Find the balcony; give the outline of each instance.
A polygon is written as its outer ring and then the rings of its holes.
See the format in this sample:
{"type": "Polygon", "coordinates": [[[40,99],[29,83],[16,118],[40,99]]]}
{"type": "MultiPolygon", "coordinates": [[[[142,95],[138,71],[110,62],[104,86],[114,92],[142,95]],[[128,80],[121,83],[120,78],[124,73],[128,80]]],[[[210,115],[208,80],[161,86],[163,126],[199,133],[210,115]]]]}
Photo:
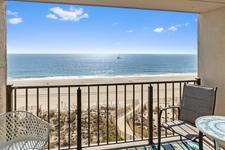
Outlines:
{"type": "MultiPolygon", "coordinates": [[[[182,91],[182,86],[185,82],[196,83],[196,81],[172,81],[128,84],[124,83],[101,85],[73,85],[51,86],[35,86],[31,87],[7,86],[7,102],[6,98],[7,68],[6,27],[6,0],[0,0],[0,24],[1,28],[0,33],[0,59],[0,98],[1,112],[17,110],[24,110],[32,112],[50,123],[52,127],[51,134],[47,148],[64,149],[82,147],[85,149],[109,149],[127,147],[132,147],[142,145],[149,145],[154,140],[157,133],[156,117],[158,113],[157,109],[161,106],[163,107],[172,104],[179,105],[180,98],[182,91]],[[81,126],[77,127],[78,121],[81,126]],[[112,88],[114,92],[109,92],[112,88]],[[84,107],[84,103],[89,104],[84,107]],[[153,110],[151,114],[149,110],[153,110]],[[66,101],[61,100],[66,99],[66,101]]],[[[168,1],[158,0],[146,1],[142,2],[138,1],[131,2],[127,0],[122,2],[120,1],[92,1],[88,0],[82,1],[78,0],[74,1],[70,0],[29,0],[35,2],[43,2],[76,4],[117,7],[146,9],[176,11],[187,12],[194,12],[199,14],[198,45],[198,76],[201,77],[203,85],[219,87],[216,109],[216,114],[220,115],[224,115],[225,94],[224,93],[225,88],[224,83],[225,79],[224,72],[224,57],[225,53],[224,49],[224,29],[225,23],[223,18],[225,11],[225,3],[221,0],[198,0],[194,1],[186,0],[182,1],[172,0],[168,1]]],[[[163,130],[165,143],[169,139],[179,140],[177,136],[163,130]]],[[[164,119],[176,119],[176,112],[173,111],[164,115],[164,119]]]]}
{"type": "MultiPolygon", "coordinates": [[[[173,105],[179,105],[180,103],[184,83],[193,84],[199,84],[201,80],[197,79],[195,80],[159,81],[153,82],[114,83],[108,84],[93,84],[44,86],[17,86],[9,85],[7,89],[8,97],[8,103],[7,105],[8,111],[22,110],[31,112],[50,123],[51,127],[51,133],[49,139],[48,149],[116,149],[121,148],[136,147],[153,144],[157,136],[157,122],[158,108],[173,105]]],[[[179,140],[178,136],[166,130],[162,130],[163,141],[179,140]]],[[[163,119],[166,121],[177,119],[177,112],[175,109],[165,113],[163,119]]]]}

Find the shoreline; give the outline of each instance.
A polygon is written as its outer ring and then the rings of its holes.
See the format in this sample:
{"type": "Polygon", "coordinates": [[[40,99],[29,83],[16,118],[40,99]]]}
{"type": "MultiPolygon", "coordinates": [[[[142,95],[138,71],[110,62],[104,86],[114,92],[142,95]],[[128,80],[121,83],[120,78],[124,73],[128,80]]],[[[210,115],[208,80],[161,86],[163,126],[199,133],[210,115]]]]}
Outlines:
{"type": "Polygon", "coordinates": [[[169,80],[167,81],[176,80],[187,80],[194,79],[198,76],[197,75],[196,73],[185,73],[181,74],[170,74],[150,75],[140,75],[120,76],[73,76],[53,77],[34,78],[8,79],[7,84],[10,84],[16,86],[30,86],[34,85],[38,86],[45,85],[68,85],[87,84],[95,84],[114,83],[124,83],[141,82],[160,81],[164,81],[169,80]]]}
{"type": "Polygon", "coordinates": [[[195,76],[198,74],[196,73],[164,73],[160,74],[141,74],[125,75],[88,75],[72,76],[57,76],[41,77],[27,77],[17,78],[13,78],[9,77],[8,81],[26,80],[46,80],[63,79],[84,79],[101,78],[117,78],[134,77],[162,77],[167,76],[165,77],[170,76],[195,76]]]}

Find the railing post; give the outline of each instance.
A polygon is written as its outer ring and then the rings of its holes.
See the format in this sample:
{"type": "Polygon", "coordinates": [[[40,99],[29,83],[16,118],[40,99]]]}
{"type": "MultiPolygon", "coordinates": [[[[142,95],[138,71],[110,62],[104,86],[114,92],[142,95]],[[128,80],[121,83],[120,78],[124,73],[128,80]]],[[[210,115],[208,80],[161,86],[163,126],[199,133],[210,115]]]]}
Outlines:
{"type": "Polygon", "coordinates": [[[200,78],[196,78],[196,83],[197,85],[201,85],[201,79],[200,78]]]}
{"type": "Polygon", "coordinates": [[[12,89],[13,91],[12,85],[7,85],[7,89],[6,102],[6,112],[11,112],[12,110],[12,89]]]}
{"type": "MultiPolygon", "coordinates": [[[[7,89],[6,94],[6,112],[11,112],[12,110],[12,89],[13,91],[12,85],[7,85],[6,91],[7,89]]],[[[10,127],[10,121],[8,117],[7,117],[6,121],[7,127],[7,131],[8,129],[6,136],[8,138],[6,140],[8,141],[10,137],[9,134],[8,130],[9,131],[10,130],[15,130],[14,127],[13,129],[11,125],[10,127]]]]}
{"type": "Polygon", "coordinates": [[[81,150],[82,148],[82,124],[81,115],[82,111],[81,107],[82,109],[81,96],[81,91],[80,86],[77,91],[77,150],[81,150]]]}
{"type": "Polygon", "coordinates": [[[153,87],[151,84],[148,88],[148,130],[149,140],[149,144],[153,144],[153,87]]]}

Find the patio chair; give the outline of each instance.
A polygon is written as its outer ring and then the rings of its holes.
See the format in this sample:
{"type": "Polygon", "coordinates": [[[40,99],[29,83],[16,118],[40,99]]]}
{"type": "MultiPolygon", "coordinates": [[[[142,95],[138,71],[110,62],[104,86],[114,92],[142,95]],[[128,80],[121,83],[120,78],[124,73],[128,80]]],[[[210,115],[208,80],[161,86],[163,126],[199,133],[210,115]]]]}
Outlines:
{"type": "Polygon", "coordinates": [[[10,112],[2,114],[0,114],[0,149],[3,150],[25,150],[29,149],[36,150],[44,149],[45,145],[46,145],[48,140],[49,132],[50,127],[48,123],[35,116],[31,113],[22,111],[16,111],[14,112],[10,112]]]}
{"type": "Polygon", "coordinates": [[[202,150],[203,148],[203,136],[201,132],[195,127],[195,121],[198,117],[208,115],[213,115],[214,113],[216,98],[216,94],[217,88],[201,87],[203,86],[191,85],[185,84],[183,90],[183,95],[180,107],[174,106],[170,106],[166,108],[160,109],[158,119],[158,149],[160,150],[161,142],[161,128],[163,128],[167,129],[172,132],[178,134],[182,141],[182,137],[186,137],[185,138],[199,143],[199,149],[202,150]],[[161,122],[162,113],[167,111],[169,109],[178,109],[178,120],[162,123],[161,122]]]}

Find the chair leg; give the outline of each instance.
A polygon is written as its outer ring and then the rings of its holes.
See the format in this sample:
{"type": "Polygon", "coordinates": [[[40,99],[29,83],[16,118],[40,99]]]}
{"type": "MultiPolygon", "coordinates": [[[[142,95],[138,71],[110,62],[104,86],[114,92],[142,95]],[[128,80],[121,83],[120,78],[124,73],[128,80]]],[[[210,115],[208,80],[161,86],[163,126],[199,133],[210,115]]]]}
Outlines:
{"type": "Polygon", "coordinates": [[[180,141],[182,141],[183,140],[181,135],[180,137],[180,141]]]}
{"type": "Polygon", "coordinates": [[[161,128],[159,124],[158,129],[158,150],[162,149],[161,148],[161,128]]]}
{"type": "Polygon", "coordinates": [[[199,131],[199,150],[203,150],[203,133],[199,131]]]}

